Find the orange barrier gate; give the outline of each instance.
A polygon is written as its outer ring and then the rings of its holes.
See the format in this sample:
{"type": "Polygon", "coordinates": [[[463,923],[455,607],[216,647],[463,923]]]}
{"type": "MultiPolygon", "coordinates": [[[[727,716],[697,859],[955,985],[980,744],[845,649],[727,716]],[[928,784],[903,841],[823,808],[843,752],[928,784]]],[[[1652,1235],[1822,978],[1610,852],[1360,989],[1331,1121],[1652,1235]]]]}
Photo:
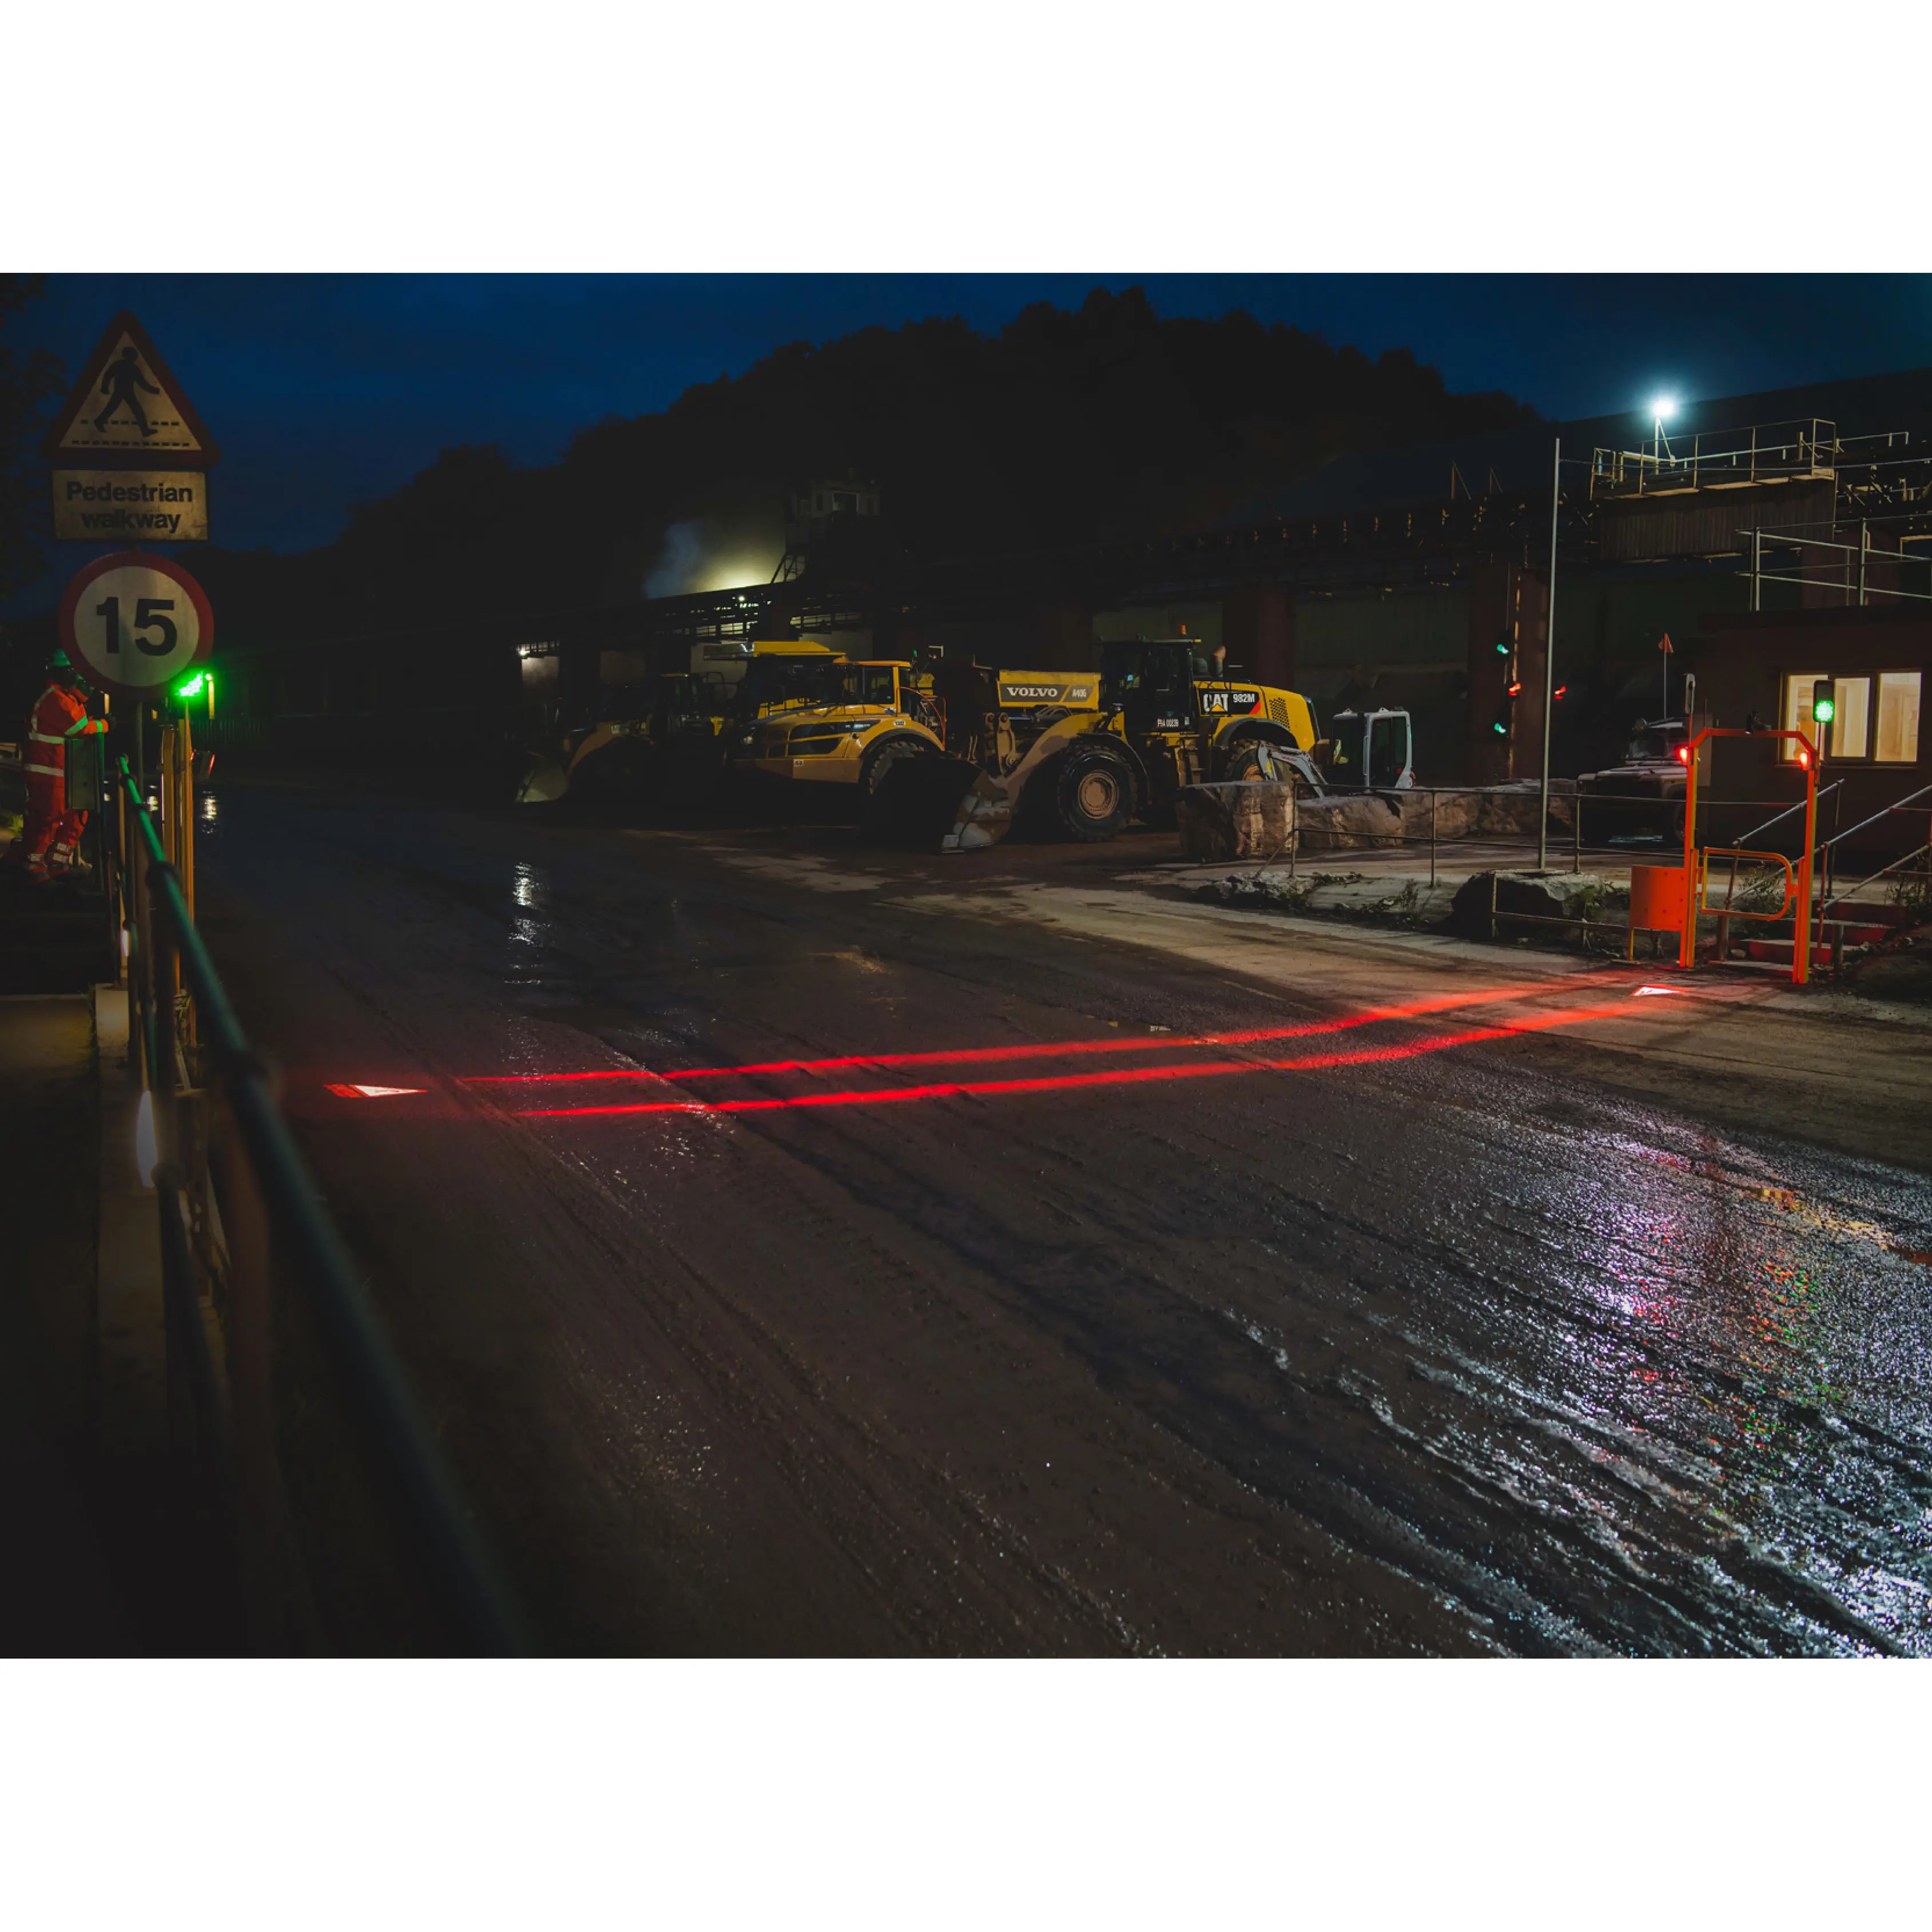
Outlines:
{"type": "MultiPolygon", "coordinates": [[[[1698,852],[1696,912],[1715,914],[1718,921],[1717,956],[1720,962],[1727,957],[1729,926],[1733,919],[1776,922],[1791,913],[1798,898],[1798,890],[1790,862],[1779,853],[1747,848],[1706,848],[1698,852]],[[1784,890],[1780,906],[1775,912],[1738,908],[1734,902],[1738,865],[1747,860],[1781,868],[1784,878],[1784,890]],[[1732,864],[1724,904],[1715,907],[1708,903],[1711,860],[1728,858],[1732,864]]],[[[1808,938],[1809,916],[1808,908],[1804,920],[1808,938]]],[[[1797,940],[1794,935],[1794,964],[1797,940]]]]}
{"type": "MultiPolygon", "coordinates": [[[[1816,839],[1817,748],[1803,732],[1794,730],[1756,731],[1712,726],[1700,731],[1678,754],[1686,766],[1684,860],[1681,868],[1643,868],[1652,874],[1664,872],[1674,878],[1668,899],[1681,904],[1680,968],[1687,971],[1696,969],[1696,922],[1700,912],[1715,912],[1720,918],[1720,938],[1732,918],[1780,920],[1796,904],[1800,915],[1795,920],[1792,979],[1793,985],[1808,984],[1813,857],[1816,839]],[[1790,862],[1781,854],[1727,848],[1698,849],[1695,842],[1699,748],[1708,739],[1730,737],[1795,740],[1798,746],[1798,762],[1806,777],[1804,842],[1795,879],[1790,862]],[[1714,908],[1706,903],[1711,857],[1731,858],[1734,885],[1736,862],[1745,860],[1773,862],[1783,867],[1786,878],[1785,898],[1779,912],[1768,914],[1737,910],[1729,904],[1714,908]]],[[[1634,869],[1632,899],[1633,945],[1636,912],[1636,872],[1634,869]]],[[[1662,885],[1660,880],[1652,888],[1654,895],[1662,885]]]]}

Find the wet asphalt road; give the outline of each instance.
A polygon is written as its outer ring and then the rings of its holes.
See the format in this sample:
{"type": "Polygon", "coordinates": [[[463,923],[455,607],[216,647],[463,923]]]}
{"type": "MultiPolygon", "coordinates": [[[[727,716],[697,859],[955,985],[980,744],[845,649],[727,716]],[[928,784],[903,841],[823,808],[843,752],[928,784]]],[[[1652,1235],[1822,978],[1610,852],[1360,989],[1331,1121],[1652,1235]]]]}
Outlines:
{"type": "Polygon", "coordinates": [[[1590,1084],[1502,1026],[1540,1026],[1632,992],[1628,975],[1472,1003],[1481,985],[1418,974],[1416,998],[1457,1006],[1364,1024],[1343,981],[1323,999],[988,911],[929,877],[811,874],[706,839],[598,831],[441,807],[241,788],[224,793],[202,859],[202,918],[248,1023],[286,1070],[289,1112],[548,1648],[602,1652],[1732,1653],[1932,1651],[1932,1184],[1913,1172],[1702,1124],[1590,1084]],[[424,1088],[380,1102],[336,1098],[328,1082],[424,1088]],[[617,1081],[499,1078],[618,1071],[617,1081]],[[842,1066],[721,1072],[806,1059],[842,1066]]]}

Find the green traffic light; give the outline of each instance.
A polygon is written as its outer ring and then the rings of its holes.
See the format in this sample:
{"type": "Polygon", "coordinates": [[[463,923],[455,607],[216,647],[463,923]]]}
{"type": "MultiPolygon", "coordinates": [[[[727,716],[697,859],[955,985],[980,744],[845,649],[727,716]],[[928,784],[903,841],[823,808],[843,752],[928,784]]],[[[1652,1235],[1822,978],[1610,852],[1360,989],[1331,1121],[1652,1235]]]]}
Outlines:
{"type": "Polygon", "coordinates": [[[200,692],[208,681],[206,673],[197,673],[193,677],[176,688],[176,694],[184,699],[194,697],[200,692]]]}
{"type": "Polygon", "coordinates": [[[1835,709],[1834,699],[1827,697],[1814,702],[1814,716],[1816,722],[1828,723],[1834,720],[1835,709]]]}

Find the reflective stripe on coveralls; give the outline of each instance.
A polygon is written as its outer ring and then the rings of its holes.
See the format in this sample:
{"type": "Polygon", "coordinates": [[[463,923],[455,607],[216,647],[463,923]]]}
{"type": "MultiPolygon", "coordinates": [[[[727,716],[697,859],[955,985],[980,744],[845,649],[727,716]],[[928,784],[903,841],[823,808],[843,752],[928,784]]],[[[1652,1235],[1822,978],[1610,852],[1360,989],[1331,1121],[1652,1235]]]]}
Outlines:
{"type": "Polygon", "coordinates": [[[29,718],[28,742],[46,749],[24,767],[27,782],[27,809],[19,842],[21,858],[33,876],[68,869],[86,824],[86,813],[69,810],[66,795],[65,740],[76,730],[88,727],[86,704],[78,694],[58,682],[50,682],[36,699],[29,718]]]}

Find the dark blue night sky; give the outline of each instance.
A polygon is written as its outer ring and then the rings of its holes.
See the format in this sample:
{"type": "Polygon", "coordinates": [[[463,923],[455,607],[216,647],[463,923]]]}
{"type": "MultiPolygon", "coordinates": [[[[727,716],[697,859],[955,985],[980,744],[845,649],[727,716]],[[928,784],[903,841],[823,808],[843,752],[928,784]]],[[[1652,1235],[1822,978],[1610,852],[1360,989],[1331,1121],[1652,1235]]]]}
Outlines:
{"type": "Polygon", "coordinates": [[[1143,284],[1162,314],[1217,314],[1238,306],[1376,352],[1400,344],[1440,366],[1452,389],[1507,388],[1556,418],[1633,408],[1661,388],[1691,400],[1932,364],[1932,277],[1203,276],[484,275],[58,276],[18,322],[19,339],[62,355],[72,377],[112,311],[130,307],[140,316],[224,450],[213,495],[218,542],[296,550],[330,540],[349,505],[395,488],[453,443],[499,442],[526,463],[550,460],[577,427],[608,413],[634,415],[664,407],[689,384],[740,371],[779,344],[946,314],[992,330],[1034,299],[1075,306],[1092,286],[1143,284]]]}

